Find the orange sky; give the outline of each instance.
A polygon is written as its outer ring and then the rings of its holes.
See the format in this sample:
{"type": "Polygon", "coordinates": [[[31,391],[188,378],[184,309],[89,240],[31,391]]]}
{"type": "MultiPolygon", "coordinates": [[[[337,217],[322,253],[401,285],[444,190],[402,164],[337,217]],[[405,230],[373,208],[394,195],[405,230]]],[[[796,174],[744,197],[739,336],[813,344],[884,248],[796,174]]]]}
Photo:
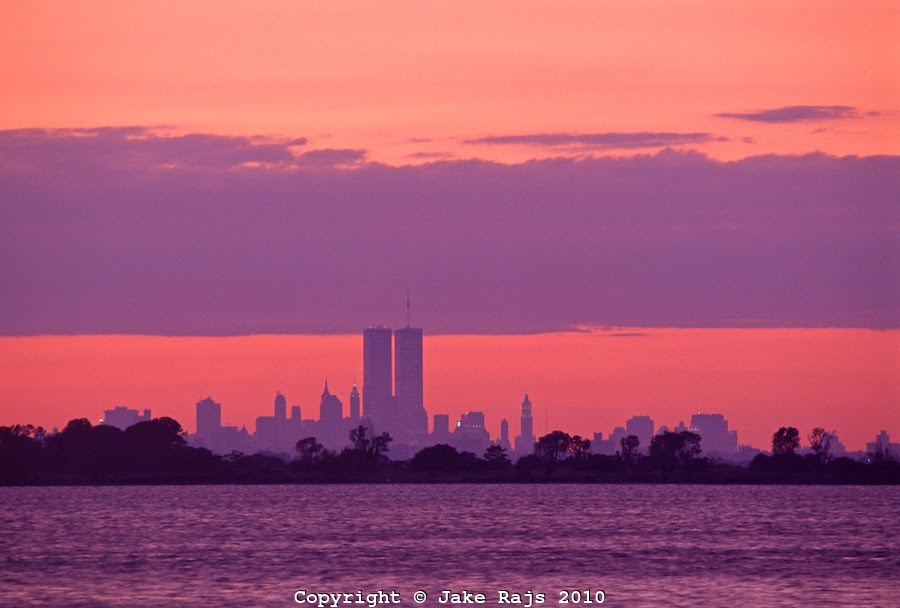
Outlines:
{"type": "MultiPolygon", "coordinates": [[[[549,427],[590,436],[595,431],[609,432],[633,414],[648,414],[659,424],[674,425],[698,411],[721,411],[738,431],[740,442],[765,447],[778,425],[795,425],[806,435],[814,425],[836,430],[848,449],[861,449],[883,428],[900,440],[900,331],[837,329],[619,329],[612,331],[506,336],[425,336],[425,403],[429,414],[449,413],[454,421],[464,410],[484,410],[492,437],[497,435],[501,417],[509,418],[511,435],[518,434],[519,405],[527,389],[535,405],[535,431],[543,434],[546,407],[549,427]]],[[[194,402],[208,393],[223,405],[223,422],[253,427],[256,415],[271,415],[276,388],[284,391],[290,405],[301,404],[304,418],[318,418],[318,398],[325,380],[342,399],[347,416],[349,389],[355,377],[361,384],[362,336],[259,336],[216,338],[96,336],[0,338],[0,367],[5,373],[0,388],[0,424],[28,423],[59,427],[72,417],[102,418],[102,410],[118,404],[152,409],[154,416],[170,415],[194,430],[194,402]]]]}
{"type": "Polygon", "coordinates": [[[422,153],[516,161],[574,151],[463,144],[464,139],[487,135],[553,132],[706,132],[730,140],[693,146],[722,159],[764,153],[803,153],[818,149],[837,154],[896,153],[899,140],[900,10],[895,2],[814,1],[782,2],[527,2],[298,2],[135,1],[129,2],[0,2],[0,79],[7,94],[0,96],[0,128],[124,125],[169,125],[176,131],[307,136],[313,148],[366,148],[370,159],[397,163],[420,162],[408,155],[422,153]],[[712,117],[716,114],[807,104],[854,106],[859,116],[846,120],[770,124],[712,117]]]}

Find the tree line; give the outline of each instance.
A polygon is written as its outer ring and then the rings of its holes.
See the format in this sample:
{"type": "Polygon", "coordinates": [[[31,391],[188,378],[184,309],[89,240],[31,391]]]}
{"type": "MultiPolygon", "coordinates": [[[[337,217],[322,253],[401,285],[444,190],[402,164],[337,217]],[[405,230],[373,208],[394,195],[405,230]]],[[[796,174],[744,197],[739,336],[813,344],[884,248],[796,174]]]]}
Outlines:
{"type": "Polygon", "coordinates": [[[557,430],[538,438],[531,453],[513,461],[505,447],[491,444],[481,456],[443,443],[423,448],[407,461],[392,461],[388,455],[393,438],[387,433],[376,434],[363,425],[349,431],[348,446],[339,451],[326,449],[314,436],[298,439],[293,455],[231,453],[224,456],[187,444],[181,424],[171,418],[163,417],[134,424],[123,431],[113,426],[91,424],[87,419],[72,419],[61,432],[48,433],[40,427],[21,425],[0,427],[0,484],[85,483],[283,483],[307,481],[412,481],[433,479],[511,481],[557,480],[612,481],[695,481],[749,483],[796,481],[897,483],[900,479],[900,465],[892,453],[872,453],[867,464],[833,454],[834,433],[816,427],[808,436],[810,454],[799,455],[800,433],[795,427],[781,427],[773,434],[771,455],[759,453],[747,468],[721,464],[703,455],[701,437],[691,431],[663,432],[654,436],[645,450],[635,435],[622,438],[615,455],[592,454],[590,440],[557,430]]]}

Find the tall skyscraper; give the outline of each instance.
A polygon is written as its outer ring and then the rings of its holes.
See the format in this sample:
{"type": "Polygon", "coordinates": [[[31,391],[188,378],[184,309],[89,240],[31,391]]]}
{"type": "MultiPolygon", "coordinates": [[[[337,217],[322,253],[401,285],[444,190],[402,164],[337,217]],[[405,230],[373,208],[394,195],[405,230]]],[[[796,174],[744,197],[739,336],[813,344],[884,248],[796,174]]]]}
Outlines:
{"type": "Polygon", "coordinates": [[[520,429],[520,435],[516,438],[515,445],[515,451],[519,453],[524,454],[532,452],[536,439],[533,432],[532,404],[526,392],[521,408],[520,429]]]}
{"type": "Polygon", "coordinates": [[[274,417],[278,420],[285,420],[287,416],[287,405],[286,398],[278,391],[274,403],[274,417]]]}
{"type": "Polygon", "coordinates": [[[208,397],[196,403],[196,427],[197,435],[208,438],[221,428],[221,405],[208,396],[208,397]]]}
{"type": "Polygon", "coordinates": [[[370,326],[363,331],[363,390],[362,397],[363,415],[370,419],[378,432],[386,431],[395,433],[398,426],[399,418],[395,409],[396,402],[392,398],[392,329],[382,326],[370,326]]]}
{"type": "Polygon", "coordinates": [[[350,421],[355,424],[359,422],[361,416],[360,403],[360,395],[357,389],[356,383],[354,383],[350,394],[349,405],[350,411],[349,413],[350,421]]]}
{"type": "Polygon", "coordinates": [[[423,397],[423,329],[407,327],[394,331],[394,382],[400,421],[400,428],[408,437],[424,437],[427,433],[427,414],[424,408],[423,397]]]}

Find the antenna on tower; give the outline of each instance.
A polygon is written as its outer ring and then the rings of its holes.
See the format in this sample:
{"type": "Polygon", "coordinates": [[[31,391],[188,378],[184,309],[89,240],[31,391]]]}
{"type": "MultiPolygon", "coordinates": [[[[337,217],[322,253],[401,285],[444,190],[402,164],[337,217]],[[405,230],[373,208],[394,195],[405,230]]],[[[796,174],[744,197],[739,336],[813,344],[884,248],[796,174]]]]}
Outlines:
{"type": "Polygon", "coordinates": [[[406,298],[406,306],[407,328],[411,327],[410,326],[410,304],[409,289],[407,289],[406,298]]]}

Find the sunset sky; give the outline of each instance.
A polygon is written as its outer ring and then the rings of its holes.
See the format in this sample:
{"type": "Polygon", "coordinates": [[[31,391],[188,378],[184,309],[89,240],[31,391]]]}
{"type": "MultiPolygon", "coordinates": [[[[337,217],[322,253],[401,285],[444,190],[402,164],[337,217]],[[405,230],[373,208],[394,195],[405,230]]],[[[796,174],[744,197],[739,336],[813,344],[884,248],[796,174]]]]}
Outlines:
{"type": "Polygon", "coordinates": [[[372,323],[402,324],[405,289],[413,295],[413,323],[426,329],[426,407],[430,413],[485,410],[492,435],[503,415],[518,425],[516,408],[525,390],[550,406],[550,420],[580,433],[611,430],[632,414],[648,413],[669,426],[697,411],[723,411],[745,440],[761,446],[781,424],[833,426],[852,450],[885,429],[900,439],[900,94],[900,9],[896,2],[517,2],[0,2],[0,398],[0,424],[24,422],[55,426],[118,404],[152,408],[193,428],[192,404],[204,390],[221,400],[228,420],[251,427],[280,387],[311,416],[325,376],[346,387],[361,375],[361,328],[372,323]]]}

